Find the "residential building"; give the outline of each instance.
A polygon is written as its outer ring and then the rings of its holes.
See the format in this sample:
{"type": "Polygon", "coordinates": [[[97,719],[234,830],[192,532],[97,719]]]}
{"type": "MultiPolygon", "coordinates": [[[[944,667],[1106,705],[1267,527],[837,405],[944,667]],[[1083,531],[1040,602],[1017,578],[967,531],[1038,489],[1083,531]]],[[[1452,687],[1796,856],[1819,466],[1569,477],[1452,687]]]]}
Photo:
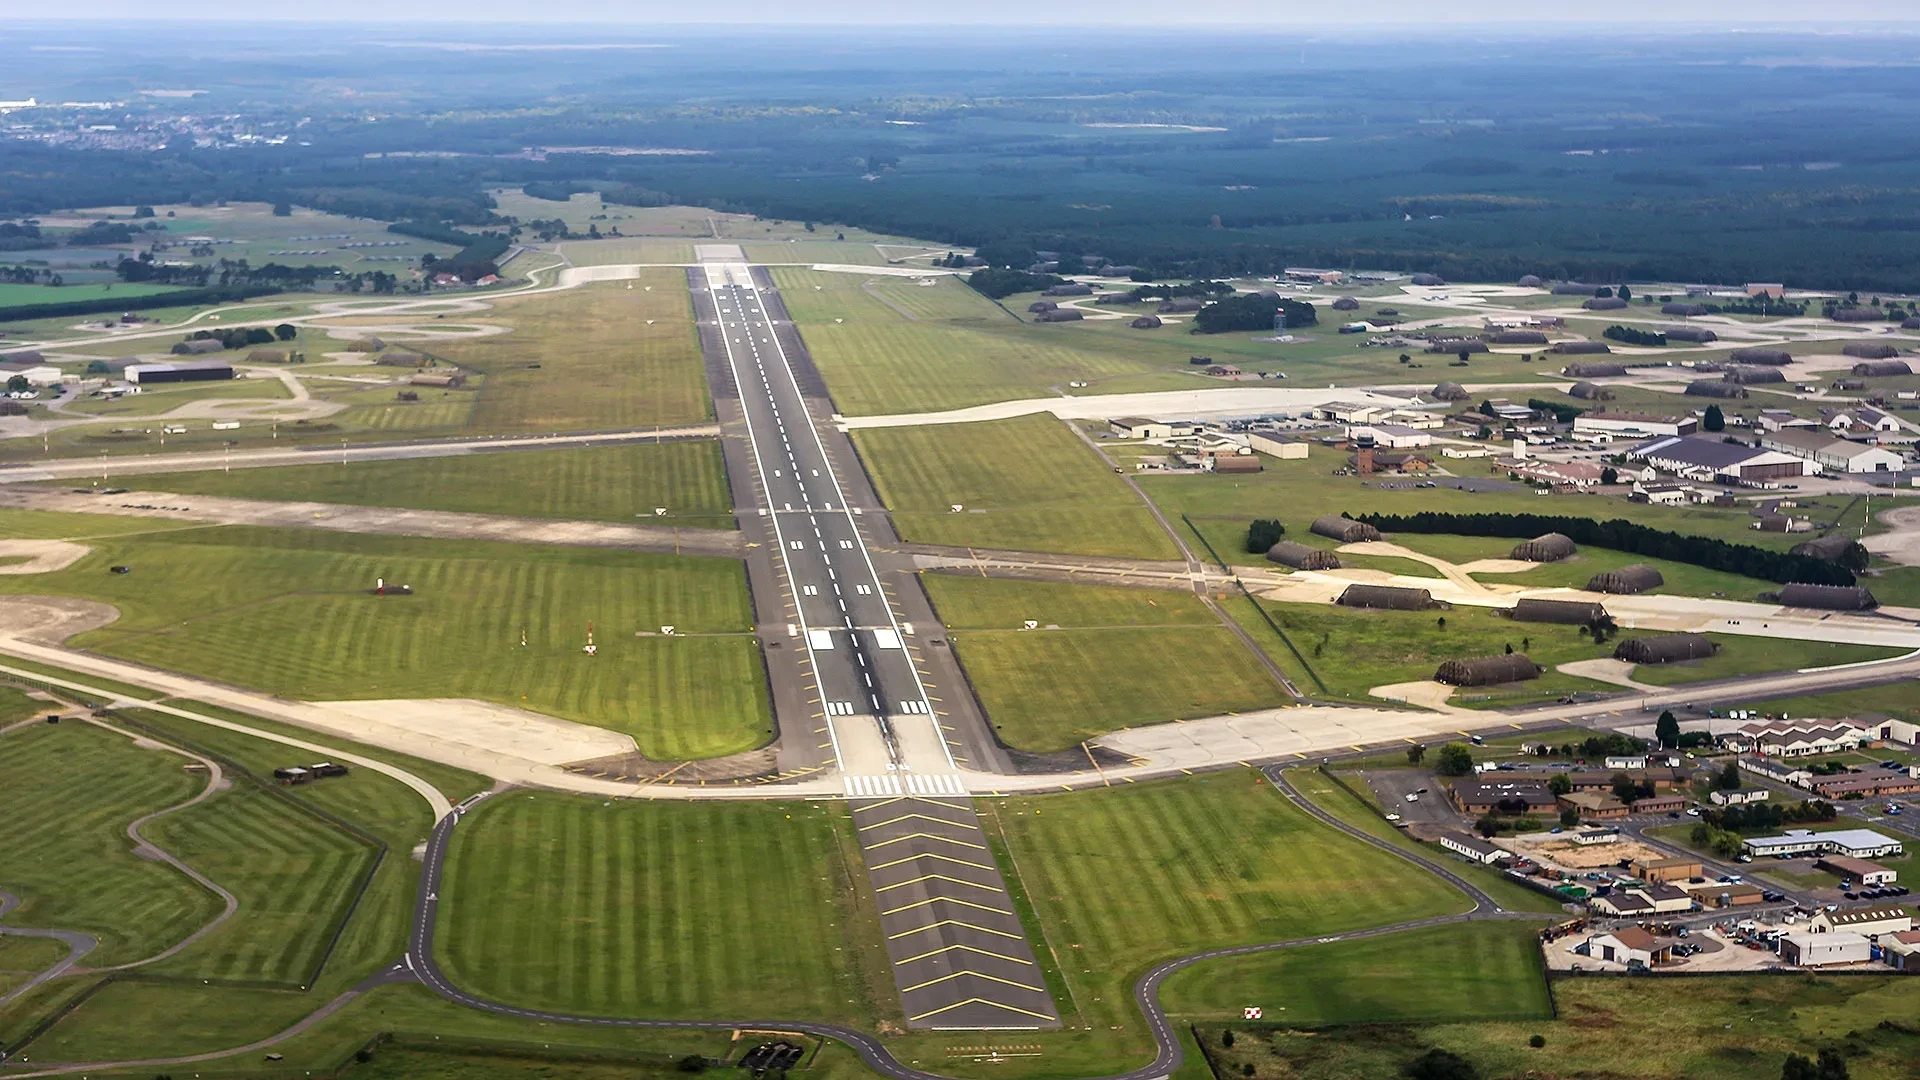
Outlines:
{"type": "Polygon", "coordinates": [[[1689,881],[1680,886],[1700,899],[1705,906],[1721,909],[1762,904],[1765,890],[1758,886],[1748,883],[1725,883],[1705,881],[1689,881]]]}
{"type": "Polygon", "coordinates": [[[1641,894],[1652,904],[1655,912],[1659,914],[1668,914],[1692,911],[1697,905],[1695,897],[1684,889],[1672,884],[1661,883],[1630,890],[1641,894]]]}
{"type": "Polygon", "coordinates": [[[1574,419],[1573,431],[1578,434],[1593,434],[1604,433],[1618,437],[1644,438],[1656,436],[1678,436],[1694,434],[1698,427],[1698,421],[1692,416],[1663,416],[1618,412],[1595,412],[1582,414],[1574,419]]]}
{"type": "Polygon", "coordinates": [[[1668,436],[1642,443],[1627,451],[1628,459],[1645,461],[1661,471],[1697,480],[1754,483],[1806,475],[1817,471],[1808,460],[1778,450],[1759,448],[1701,437],[1668,436]]]}
{"type": "Polygon", "coordinates": [[[1840,753],[1857,750],[1868,734],[1865,730],[1846,720],[1813,720],[1791,721],[1782,720],[1749,723],[1722,737],[1723,744],[1736,751],[1750,751],[1776,758],[1789,758],[1840,753]]]}
{"type": "Polygon", "coordinates": [[[1743,757],[1738,759],[1738,765],[1740,769],[1779,783],[1795,786],[1803,784],[1812,775],[1807,770],[1780,762],[1763,758],[1743,757]]]}
{"type": "Polygon", "coordinates": [[[1762,447],[1801,458],[1825,470],[1848,473],[1863,473],[1897,471],[1904,467],[1905,459],[1897,452],[1881,447],[1839,439],[1813,431],[1784,430],[1762,435],[1762,447]]]}
{"type": "Polygon", "coordinates": [[[1723,790],[1716,789],[1709,793],[1709,800],[1718,806],[1739,805],[1769,800],[1770,789],[1760,788],[1751,789],[1723,790]]]}
{"type": "Polygon", "coordinates": [[[1871,944],[1867,938],[1855,933],[1794,933],[1783,936],[1779,942],[1781,958],[1787,963],[1802,967],[1820,967],[1865,962],[1871,959],[1871,944]]]}
{"type": "Polygon", "coordinates": [[[1903,770],[1893,770],[1875,767],[1836,775],[1810,777],[1806,786],[1826,799],[1838,799],[1850,797],[1875,798],[1920,792],[1920,781],[1903,770]]]}
{"type": "Polygon", "coordinates": [[[1912,915],[1903,907],[1896,904],[1834,911],[1819,910],[1808,920],[1808,928],[1811,933],[1847,932],[1863,936],[1869,940],[1875,940],[1881,935],[1910,931],[1914,928],[1912,915]]]}
{"type": "Polygon", "coordinates": [[[1443,848],[1482,864],[1492,864],[1508,856],[1507,852],[1480,838],[1463,832],[1450,830],[1441,834],[1439,842],[1443,848]]]}
{"type": "Polygon", "coordinates": [[[1607,894],[1592,897],[1587,904],[1590,911],[1599,915],[1617,918],[1646,918],[1656,913],[1655,905],[1649,898],[1634,890],[1616,889],[1607,894]]]}

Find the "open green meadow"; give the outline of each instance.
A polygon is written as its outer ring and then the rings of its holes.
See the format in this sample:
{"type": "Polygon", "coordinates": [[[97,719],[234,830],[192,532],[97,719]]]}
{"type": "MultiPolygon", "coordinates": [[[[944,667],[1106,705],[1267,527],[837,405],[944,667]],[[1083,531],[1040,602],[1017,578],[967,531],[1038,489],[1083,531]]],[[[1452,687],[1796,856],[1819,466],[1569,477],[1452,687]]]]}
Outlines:
{"type": "Polygon", "coordinates": [[[60,573],[0,579],[0,592],[77,596],[112,604],[122,613],[117,622],[74,639],[74,645],[133,662],[307,700],[474,697],[627,732],[651,758],[710,757],[752,748],[770,735],[769,706],[741,565],[734,561],[613,551],[234,527],[214,527],[94,542],[94,552],[60,573]],[[374,597],[371,585],[378,578],[415,588],[413,596],[374,597]],[[589,623],[596,629],[597,657],[581,652],[589,623]],[[109,575],[108,565],[129,565],[131,574],[109,575]],[[676,625],[678,637],[658,636],[662,624],[676,625]]]}
{"type": "Polygon", "coordinates": [[[127,482],[145,490],[252,498],[515,515],[533,517],[731,529],[732,510],[724,464],[716,440],[694,441],[533,450],[445,457],[242,469],[233,472],[207,471],[142,475],[127,482]],[[655,508],[665,506],[668,514],[656,517],[655,508]]]}
{"type": "Polygon", "coordinates": [[[1715,634],[1709,636],[1720,644],[1720,650],[1710,658],[1659,665],[1640,665],[1635,667],[1632,676],[1635,680],[1655,685],[1668,686],[1754,674],[1859,663],[1905,655],[1912,650],[1887,647],[1715,634]]]}
{"type": "Polygon", "coordinates": [[[1111,474],[1072,433],[1048,414],[999,421],[922,427],[864,429],[853,432],[855,444],[901,536],[909,541],[988,548],[1163,559],[1177,558],[1177,551],[1149,512],[1121,479],[1111,474]]]}
{"type": "Polygon", "coordinates": [[[1279,706],[1292,700],[1242,643],[1192,593],[991,579],[931,573],[922,577],[968,677],[1000,739],[1016,749],[1038,752],[1065,750],[1118,728],[1279,706]],[[1026,619],[1037,621],[1043,629],[1021,630],[1026,619]]]}
{"type": "Polygon", "coordinates": [[[713,1018],[746,1015],[810,1017],[862,1024],[898,1010],[874,916],[859,898],[860,861],[844,806],[826,803],[620,801],[610,805],[591,799],[510,791],[485,804],[456,831],[448,859],[437,947],[450,979],[481,995],[524,1006],[605,1015],[713,1018]]]}
{"type": "Polygon", "coordinates": [[[162,750],[140,748],[124,736],[79,721],[56,725],[33,725],[0,738],[0,816],[8,826],[0,832],[0,887],[21,896],[24,904],[7,917],[9,925],[79,930],[94,935],[101,944],[87,962],[96,967],[147,959],[180,941],[223,910],[218,898],[168,866],[136,856],[124,829],[136,818],[184,802],[206,786],[206,773],[187,771],[188,759],[162,750]]]}
{"type": "Polygon", "coordinates": [[[996,323],[1015,325],[1016,321],[1009,313],[953,275],[940,274],[917,280],[889,275],[863,276],[857,273],[825,272],[784,266],[773,269],[772,276],[789,311],[796,321],[807,327],[820,323],[867,321],[892,324],[902,320],[965,324],[996,323]],[[920,285],[921,279],[935,284],[920,285]]]}
{"type": "MultiPolygon", "coordinates": [[[[55,286],[0,283],[0,318],[4,318],[6,308],[22,305],[77,302],[106,299],[149,299],[181,290],[171,286],[115,282],[55,286]]],[[[87,316],[69,316],[70,320],[80,320],[87,316]]],[[[99,314],[93,318],[107,317],[99,314]]]]}
{"type": "Polygon", "coordinates": [[[241,903],[237,913],[187,953],[154,967],[155,972],[210,980],[255,982],[302,988],[311,978],[380,854],[375,844],[317,816],[277,791],[243,783],[213,801],[156,821],[147,832],[153,841],[232,891],[241,903]]]}
{"type": "MultiPolygon", "coordinates": [[[[1547,670],[1540,679],[1505,686],[1461,688],[1454,697],[1460,705],[1511,704],[1564,694],[1573,689],[1607,690],[1609,685],[1559,674],[1553,668],[1566,662],[1612,656],[1614,644],[1595,645],[1580,627],[1515,622],[1490,610],[1463,607],[1442,611],[1361,610],[1322,605],[1254,600],[1289,637],[1331,695],[1361,701],[1373,687],[1432,679],[1439,664],[1448,659],[1467,659],[1521,651],[1547,670]]],[[[1257,613],[1233,604],[1229,609],[1282,668],[1305,675],[1285,644],[1257,613]]],[[[1311,677],[1297,678],[1304,690],[1311,677]]]]}
{"type": "Polygon", "coordinates": [[[1732,975],[1684,979],[1556,978],[1552,985],[1559,1016],[1457,1023],[1360,1025],[1342,1029],[1302,1031],[1268,1013],[1263,1022],[1205,1026],[1200,1033],[1222,1076],[1310,1080],[1399,1076],[1413,1060],[1438,1047],[1466,1058],[1479,1076],[1601,1076],[1672,1080],[1708,1076],[1740,1080],[1775,1080],[1790,1053],[1813,1057],[1821,1047],[1840,1049],[1855,1080],[1907,1080],[1920,1046],[1910,1015],[1920,998],[1920,982],[1895,975],[1856,977],[1787,976],[1762,978],[1732,975]],[[1223,1047],[1223,1027],[1234,1031],[1233,1047],[1223,1047]],[[1533,1035],[1542,1036],[1542,1047],[1528,1045],[1533,1035]]]}
{"type": "Polygon", "coordinates": [[[64,943],[51,939],[8,936],[0,936],[0,994],[4,994],[23,984],[38,973],[50,967],[65,957],[68,951],[64,943]]]}
{"type": "Polygon", "coordinates": [[[1753,702],[1750,707],[1769,714],[1822,717],[1858,717],[1871,712],[1908,720],[1920,720],[1920,690],[1913,681],[1902,681],[1879,686],[1753,702]]]}
{"type": "Polygon", "coordinates": [[[1296,1027],[1365,1023],[1429,1023],[1498,1020],[1548,1019],[1552,1016],[1536,925],[1511,922],[1479,922],[1405,931],[1377,937],[1211,961],[1188,968],[1169,978],[1162,988],[1162,1002],[1171,1016],[1190,1021],[1239,1019],[1245,1006],[1260,1005],[1265,1020],[1296,1027]]]}
{"type": "Polygon", "coordinates": [[[558,292],[499,297],[488,318],[471,321],[509,326],[512,332],[490,337],[449,339],[434,344],[433,353],[486,374],[470,424],[475,432],[504,433],[623,429],[706,421],[712,414],[684,273],[675,269],[648,269],[636,281],[596,283],[558,292]]]}
{"type": "Polygon", "coordinates": [[[1032,905],[1040,929],[1034,944],[1055,956],[1069,991],[1059,1005],[1068,1024],[1098,1030],[1116,1056],[1143,1050],[1147,1033],[1130,997],[1133,980],[1154,961],[1206,948],[1310,936],[1465,910],[1465,898],[1421,869],[1375,852],[1294,808],[1254,771],[1235,772],[1077,793],[1007,799],[983,811],[983,817],[1005,843],[1005,864],[1032,905]]]}
{"type": "Polygon", "coordinates": [[[225,381],[166,385],[113,399],[83,398],[67,406],[71,411],[107,418],[157,417],[192,402],[207,400],[288,400],[292,395],[279,379],[259,377],[239,377],[225,381]]]}

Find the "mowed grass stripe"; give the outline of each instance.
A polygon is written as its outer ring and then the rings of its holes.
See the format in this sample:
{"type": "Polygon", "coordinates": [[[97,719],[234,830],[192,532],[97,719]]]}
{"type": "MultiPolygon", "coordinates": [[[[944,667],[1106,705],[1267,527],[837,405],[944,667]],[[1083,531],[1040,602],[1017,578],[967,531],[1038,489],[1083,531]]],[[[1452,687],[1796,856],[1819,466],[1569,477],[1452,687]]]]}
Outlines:
{"type": "Polygon", "coordinates": [[[1195,595],[1184,591],[987,578],[961,573],[927,573],[922,578],[943,624],[951,629],[1016,629],[1027,620],[1066,628],[1173,625],[1218,625],[1218,619],[1195,595]]]}
{"type": "Polygon", "coordinates": [[[1238,1019],[1247,1003],[1260,1003],[1269,1021],[1298,1025],[1545,1019],[1552,1015],[1535,925],[1506,922],[1464,924],[1413,930],[1371,938],[1205,962],[1176,973],[1162,986],[1162,1001],[1170,1014],[1185,1019],[1238,1019]]]}
{"type": "Polygon", "coordinates": [[[999,736],[1011,747],[1038,752],[1069,749],[1086,740],[1121,728],[1275,707],[1292,700],[1240,640],[1222,626],[1205,627],[1016,631],[964,631],[951,634],[955,651],[999,736]]]}
{"type": "Polygon", "coordinates": [[[472,697],[629,732],[650,757],[671,760],[733,753],[764,743],[770,732],[769,710],[742,567],[734,561],[629,552],[232,527],[98,541],[92,554],[61,573],[0,579],[0,592],[71,595],[113,604],[123,617],[75,643],[112,656],[259,690],[311,700],[472,697]],[[370,588],[377,577],[416,586],[411,597],[374,598],[370,588]],[[596,628],[597,657],[582,652],[589,622],[596,628]],[[685,637],[654,637],[662,624],[674,624],[685,637]],[[134,567],[130,575],[105,574],[116,563],[134,567]]]}
{"type": "Polygon", "coordinates": [[[853,439],[903,538],[921,542],[1095,555],[1165,559],[1178,557],[1175,548],[1135,494],[1060,422],[1047,414],[991,422],[856,430],[853,439]],[[956,503],[967,512],[953,513],[956,503]]]}
{"type": "Polygon", "coordinates": [[[1277,795],[1256,772],[1235,773],[1069,794],[1008,799],[990,814],[1005,838],[1081,1012],[1097,1030],[1116,1024],[1134,1043],[1144,1039],[1144,1030],[1127,988],[1142,969],[1160,959],[1208,948],[1316,935],[1465,910],[1466,898],[1424,872],[1316,822],[1277,795]]]}
{"type": "Polygon", "coordinates": [[[654,444],[530,449],[447,457],[242,469],[229,473],[217,471],[147,474],[128,481],[142,491],[510,515],[543,518],[732,528],[732,507],[718,441],[702,439],[654,444]],[[662,506],[669,511],[663,518],[653,512],[662,506]]]}
{"type": "Polygon", "coordinates": [[[215,916],[223,906],[216,897],[166,865],[136,857],[124,829],[136,817],[185,801],[204,786],[205,774],[185,771],[187,760],[171,753],[138,748],[126,737],[82,723],[33,726],[0,739],[0,887],[22,896],[23,905],[8,916],[9,925],[80,930],[95,935],[101,944],[88,962],[97,966],[143,959],[164,950],[215,916]]]}
{"type": "Polygon", "coordinates": [[[474,991],[518,1004],[602,1015],[719,1017],[751,1012],[849,1020],[865,1016],[872,993],[859,973],[854,951],[876,945],[857,932],[833,831],[841,807],[764,803],[624,803],[608,806],[597,800],[513,793],[488,802],[457,831],[450,851],[438,946],[451,977],[474,991]]]}
{"type": "Polygon", "coordinates": [[[200,978],[305,984],[378,853],[372,845],[258,788],[243,783],[213,800],[156,822],[148,831],[155,841],[233,892],[240,901],[240,911],[195,948],[166,963],[165,971],[200,978]]]}

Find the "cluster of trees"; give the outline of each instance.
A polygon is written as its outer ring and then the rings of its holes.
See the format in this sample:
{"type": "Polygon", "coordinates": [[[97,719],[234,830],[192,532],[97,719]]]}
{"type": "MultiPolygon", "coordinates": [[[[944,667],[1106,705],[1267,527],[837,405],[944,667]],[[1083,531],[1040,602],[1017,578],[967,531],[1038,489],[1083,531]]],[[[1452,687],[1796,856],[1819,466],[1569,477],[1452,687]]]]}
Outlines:
{"type": "Polygon", "coordinates": [[[1284,524],[1273,519],[1255,519],[1250,523],[1245,548],[1249,554],[1264,554],[1280,541],[1285,533],[1284,524]]]}
{"type": "Polygon", "coordinates": [[[1152,299],[1171,299],[1184,297],[1225,296],[1234,294],[1234,287],[1226,282],[1207,280],[1163,285],[1140,285],[1129,291],[1128,296],[1131,302],[1142,302],[1152,299]]]}
{"type": "Polygon", "coordinates": [[[1474,764],[1471,751],[1467,744],[1459,742],[1451,742],[1442,746],[1437,753],[1435,769],[1436,773],[1443,776],[1466,776],[1472,774],[1474,764]]]}
{"type": "MultiPolygon", "coordinates": [[[[1559,423],[1570,424],[1586,410],[1575,406],[1530,397],[1527,402],[1528,407],[1538,412],[1551,413],[1559,423]]],[[[1483,415],[1492,415],[1490,402],[1483,401],[1482,406],[1483,415]]]]}
{"type": "Polygon", "coordinates": [[[1790,803],[1761,802],[1703,809],[1703,821],[1713,827],[1734,833],[1775,832],[1786,826],[1834,821],[1837,815],[1836,807],[1823,800],[1813,799],[1790,803]]]}
{"type": "Polygon", "coordinates": [[[1856,579],[1850,570],[1821,560],[1712,538],[1661,530],[1622,519],[1603,521],[1569,516],[1503,513],[1449,513],[1425,511],[1411,515],[1357,514],[1348,515],[1386,532],[1459,535],[1527,539],[1550,532],[1560,532],[1579,544],[1654,557],[1779,583],[1796,582],[1832,585],[1853,585],[1856,579]]]}
{"type": "MultiPolygon", "coordinates": [[[[126,223],[98,220],[67,235],[66,241],[69,246],[82,247],[111,245],[133,243],[140,230],[126,223]]],[[[146,229],[158,231],[164,227],[155,222],[148,222],[146,229]]]]}
{"type": "Polygon", "coordinates": [[[1781,1073],[1781,1080],[1851,1080],[1845,1055],[1838,1049],[1831,1046],[1819,1050],[1814,1060],[1799,1054],[1790,1054],[1784,1061],[1781,1073]]]}
{"type": "Polygon", "coordinates": [[[0,222],[0,251],[19,250],[27,250],[44,246],[46,242],[37,223],[31,222],[18,223],[0,222]]]}
{"type": "Polygon", "coordinates": [[[1312,304],[1298,300],[1248,294],[1224,298],[1196,313],[1194,321],[1197,332],[1210,334],[1224,332],[1270,330],[1281,327],[1290,328],[1310,326],[1317,322],[1317,314],[1312,304]]]}
{"type": "MultiPolygon", "coordinates": [[[[0,307],[0,321],[40,319],[125,311],[137,305],[126,298],[112,296],[87,300],[31,303],[0,307]]],[[[209,305],[235,302],[281,291],[277,286],[244,285],[221,288],[187,289],[139,298],[138,304],[145,306],[186,306],[209,305]]]]}
{"type": "MultiPolygon", "coordinates": [[[[243,328],[236,327],[199,330],[191,333],[182,340],[190,341],[201,340],[219,340],[225,349],[236,349],[250,346],[270,344],[276,341],[276,331],[261,327],[243,328]]],[[[295,333],[290,333],[278,340],[291,340],[295,333]]],[[[280,329],[291,330],[295,329],[286,323],[280,329]]]]}
{"type": "Polygon", "coordinates": [[[1607,327],[1603,332],[1604,337],[1631,345],[1650,347],[1663,347],[1668,344],[1666,335],[1662,332],[1645,330],[1617,324],[1607,327]]]}
{"type": "Polygon", "coordinates": [[[998,300],[1017,293],[1040,291],[1066,283],[1066,279],[1050,274],[1034,274],[1021,270],[1003,269],[990,267],[974,271],[967,279],[968,285],[989,298],[998,300]]]}
{"type": "Polygon", "coordinates": [[[1708,314],[1738,314],[1774,317],[1803,317],[1808,306],[1804,303],[1791,302],[1763,295],[1745,300],[1734,300],[1722,303],[1708,303],[1704,305],[1708,314]]]}

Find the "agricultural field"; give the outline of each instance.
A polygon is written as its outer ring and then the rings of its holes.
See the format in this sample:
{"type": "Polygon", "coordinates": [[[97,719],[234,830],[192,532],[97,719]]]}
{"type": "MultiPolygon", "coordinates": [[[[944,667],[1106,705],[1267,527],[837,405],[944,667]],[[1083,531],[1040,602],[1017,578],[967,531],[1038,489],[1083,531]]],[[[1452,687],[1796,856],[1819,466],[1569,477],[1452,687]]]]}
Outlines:
{"type": "Polygon", "coordinates": [[[1920,1044],[1909,1020],[1920,991],[1914,980],[1889,975],[1873,977],[1791,976],[1759,979],[1731,976],[1680,979],[1555,978],[1552,991],[1559,1016],[1426,1024],[1373,1024],[1305,1031],[1283,1021],[1206,1026],[1200,1035],[1223,1075],[1310,1080],[1401,1075],[1409,1063],[1436,1048],[1464,1057],[1479,1076],[1571,1076],[1588,1074],[1602,1061],[1607,1075],[1673,1080],[1711,1075],[1736,1080],[1775,1080],[1789,1053],[1812,1057],[1823,1047],[1837,1048],[1846,1055],[1849,1074],[1858,1080],[1905,1080],[1920,1044]],[[1230,1027],[1235,1036],[1232,1047],[1223,1046],[1222,1031],[1230,1027]],[[1543,1044],[1528,1045],[1536,1034],[1543,1044]]]}
{"type": "Polygon", "coordinates": [[[1249,651],[1192,593],[1002,580],[936,574],[923,577],[959,658],[998,735],[1009,747],[1038,753],[1070,749],[1084,741],[1119,728],[1279,706],[1292,700],[1249,651]],[[1019,629],[1027,618],[1039,622],[1041,630],[1019,629]]]}
{"type": "Polygon", "coordinates": [[[1375,852],[1314,820],[1281,797],[1256,772],[1236,772],[1062,795],[1018,797],[983,808],[983,819],[1004,845],[1004,861],[1035,913],[1038,943],[1056,957],[1068,991],[1059,1004],[1067,1023],[1100,1031],[1113,1060],[1142,1051],[1147,1034],[1129,992],[1137,974],[1156,960],[1204,948],[1313,936],[1465,910],[1467,899],[1423,870],[1375,852]]]}
{"type": "Polygon", "coordinates": [[[72,644],[121,659],[306,700],[473,697],[626,732],[649,757],[674,760],[727,754],[759,745],[770,735],[769,707],[741,565],[734,561],[612,551],[217,526],[95,542],[93,553],[56,574],[0,578],[0,592],[76,596],[112,604],[121,612],[116,623],[77,637],[72,644]],[[376,598],[371,583],[380,578],[414,587],[413,596],[376,598]],[[598,657],[580,651],[589,623],[597,629],[598,657]],[[661,624],[675,624],[683,637],[653,636],[661,624]],[[264,642],[299,642],[302,648],[262,648],[264,642]],[[130,565],[127,575],[104,574],[107,565],[130,565]]]}
{"type": "Polygon", "coordinates": [[[1300,672],[1301,663],[1257,613],[1238,605],[1228,608],[1281,666],[1293,672],[1304,690],[1310,680],[1336,697],[1364,701],[1374,687],[1431,679],[1441,661],[1503,654],[1509,646],[1549,670],[1539,679],[1507,686],[1462,688],[1455,693],[1454,702],[1469,706],[1509,705],[1559,696],[1574,690],[1610,690],[1609,685],[1554,672],[1557,664],[1611,656],[1615,644],[1595,645],[1580,627],[1515,622],[1487,609],[1465,608],[1422,612],[1350,609],[1323,605],[1256,600],[1299,650],[1315,675],[1300,672]]]}
{"type": "Polygon", "coordinates": [[[510,326],[513,332],[489,337],[444,339],[433,349],[437,355],[487,376],[471,419],[472,432],[493,434],[619,429],[701,422],[712,418],[703,365],[683,273],[676,269],[651,269],[635,281],[598,283],[558,292],[499,297],[488,317],[473,322],[510,326]]]}
{"type": "Polygon", "coordinates": [[[989,548],[1162,559],[1177,558],[1177,551],[1145,506],[1064,426],[1047,414],[980,423],[856,430],[853,441],[902,538],[917,542],[989,548]]]}
{"type": "Polygon", "coordinates": [[[808,1017],[863,1024],[898,1009],[872,909],[854,883],[861,870],[848,815],[841,804],[633,801],[608,805],[592,799],[512,792],[485,804],[456,831],[449,855],[437,947],[450,979],[479,994],[519,1005],[605,1015],[717,1018],[745,1015],[808,1017]]]}
{"type": "Polygon", "coordinates": [[[1260,1005],[1265,1019],[1297,1028],[1370,1023],[1436,1023],[1474,1021],[1549,1019],[1552,1015],[1536,926],[1517,922],[1479,922],[1404,931],[1383,936],[1207,962],[1175,974],[1163,986],[1162,1001],[1170,1015],[1190,1022],[1238,1019],[1246,1005],[1260,1005]]]}
{"type": "Polygon", "coordinates": [[[185,802],[206,787],[206,773],[185,770],[188,760],[165,750],[140,748],[123,735],[78,722],[58,725],[32,725],[0,738],[0,817],[9,823],[0,833],[0,887],[21,896],[23,905],[7,917],[10,925],[78,930],[94,935],[101,943],[88,962],[97,966],[148,959],[185,938],[223,910],[220,900],[170,867],[135,855],[124,829],[136,818],[185,802]]]}
{"type": "Polygon", "coordinates": [[[1637,681],[1662,686],[1670,686],[1754,674],[1860,663],[1906,655],[1912,650],[1887,647],[1724,635],[1708,635],[1722,647],[1710,658],[1659,665],[1638,665],[1631,676],[1637,681]]]}
{"type": "MultiPolygon", "coordinates": [[[[406,279],[427,252],[443,258],[459,250],[454,246],[389,232],[382,223],[299,207],[286,217],[275,217],[267,203],[233,202],[224,206],[156,205],[154,220],[165,228],[159,233],[140,232],[139,249],[156,240],[168,245],[165,258],[207,262],[209,257],[191,255],[187,237],[204,236],[215,239],[213,258],[244,259],[255,266],[277,263],[292,266],[336,266],[348,273],[380,271],[406,279]]],[[[105,208],[124,220],[131,213],[132,207],[105,208]]]]}
{"type": "Polygon", "coordinates": [[[142,475],[128,482],[141,489],[179,493],[584,520],[728,529],[733,523],[731,500],[718,442],[710,440],[517,451],[505,453],[332,464],[142,475]],[[653,511],[662,505],[669,511],[663,518],[653,511]]]}
{"type": "MultiPolygon", "coordinates": [[[[6,308],[22,305],[75,302],[114,298],[149,300],[179,290],[175,287],[121,282],[101,282],[58,286],[0,283],[0,318],[6,308]]],[[[6,261],[12,261],[13,255],[9,253],[6,261]]]]}

